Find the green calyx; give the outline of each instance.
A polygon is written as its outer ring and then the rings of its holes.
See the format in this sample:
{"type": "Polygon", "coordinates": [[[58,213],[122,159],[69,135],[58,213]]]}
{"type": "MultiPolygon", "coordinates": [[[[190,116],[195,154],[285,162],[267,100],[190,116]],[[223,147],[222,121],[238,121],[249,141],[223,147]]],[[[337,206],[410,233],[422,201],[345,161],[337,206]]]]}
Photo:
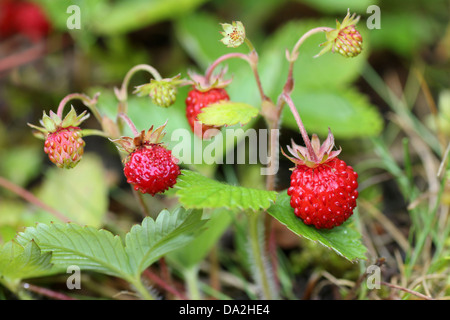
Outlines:
{"type": "Polygon", "coordinates": [[[49,115],[44,112],[42,119],[40,121],[41,127],[28,123],[31,128],[35,129],[34,135],[39,138],[45,139],[49,133],[55,132],[61,128],[73,127],[77,127],[85,120],[90,116],[85,109],[80,115],[78,115],[72,105],[71,109],[64,119],[61,119],[57,114],[50,110],[49,115]]]}
{"type": "Polygon", "coordinates": [[[165,134],[164,130],[167,122],[155,129],[154,128],[153,124],[148,131],[142,130],[137,136],[133,138],[129,137],[122,137],[118,139],[110,139],[110,141],[114,143],[120,151],[126,153],[130,154],[138,148],[145,147],[155,144],[160,144],[165,134]]]}
{"type": "Polygon", "coordinates": [[[142,85],[136,87],[134,93],[140,96],[148,95],[151,99],[154,104],[158,106],[166,108],[174,104],[176,100],[177,90],[177,86],[183,82],[183,80],[180,80],[180,75],[174,76],[176,77],[158,80],[152,79],[149,83],[142,85]]]}

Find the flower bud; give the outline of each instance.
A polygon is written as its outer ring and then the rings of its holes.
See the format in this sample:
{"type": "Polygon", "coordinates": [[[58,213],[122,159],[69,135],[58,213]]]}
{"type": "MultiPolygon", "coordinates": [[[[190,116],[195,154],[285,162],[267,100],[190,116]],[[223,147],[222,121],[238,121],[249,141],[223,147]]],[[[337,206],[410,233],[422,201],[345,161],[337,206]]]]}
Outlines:
{"type": "Polygon", "coordinates": [[[152,79],[151,82],[140,86],[136,87],[135,93],[139,95],[149,95],[152,101],[156,105],[166,108],[170,106],[175,103],[176,99],[177,91],[177,85],[180,81],[179,80],[180,74],[172,78],[159,80],[152,79]]]}

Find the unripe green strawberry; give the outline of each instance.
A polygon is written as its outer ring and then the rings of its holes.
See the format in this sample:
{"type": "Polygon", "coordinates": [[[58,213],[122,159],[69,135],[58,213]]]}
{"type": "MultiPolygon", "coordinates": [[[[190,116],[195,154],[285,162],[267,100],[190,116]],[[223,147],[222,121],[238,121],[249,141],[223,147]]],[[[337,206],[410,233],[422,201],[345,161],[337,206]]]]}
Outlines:
{"type": "Polygon", "coordinates": [[[361,53],[362,47],[362,37],[360,33],[356,29],[354,25],[350,25],[340,31],[334,43],[332,50],[333,52],[337,51],[342,55],[348,57],[352,57],[356,56],[361,53]]]}
{"type": "Polygon", "coordinates": [[[176,77],[158,80],[153,79],[148,83],[143,85],[137,86],[134,92],[140,96],[149,95],[153,103],[158,106],[166,108],[170,106],[175,103],[177,94],[177,86],[183,81],[179,79],[181,75],[177,75],[176,77]]]}
{"type": "Polygon", "coordinates": [[[337,24],[336,29],[331,30],[326,32],[327,41],[320,45],[325,47],[316,57],[321,55],[331,50],[334,54],[336,52],[346,57],[354,57],[360,54],[362,50],[362,36],[356,28],[356,24],[358,23],[360,17],[355,17],[355,13],[351,16],[349,10],[347,14],[342,23],[336,22],[337,24]]]}
{"type": "Polygon", "coordinates": [[[82,132],[78,125],[90,116],[85,111],[78,116],[72,106],[71,110],[63,120],[51,110],[49,117],[44,111],[44,115],[40,122],[43,127],[27,124],[38,131],[34,132],[36,136],[45,140],[44,147],[44,152],[48,154],[49,159],[60,168],[68,169],[73,168],[79,163],[84,152],[85,141],[82,138],[82,132]]]}

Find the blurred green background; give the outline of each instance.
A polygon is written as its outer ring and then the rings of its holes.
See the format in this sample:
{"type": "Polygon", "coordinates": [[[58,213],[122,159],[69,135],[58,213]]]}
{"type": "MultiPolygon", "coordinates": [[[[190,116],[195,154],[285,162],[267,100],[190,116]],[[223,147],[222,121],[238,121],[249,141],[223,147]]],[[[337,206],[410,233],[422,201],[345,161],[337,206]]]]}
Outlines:
{"type": "MultiPolygon", "coordinates": [[[[91,95],[100,91],[99,108],[103,114],[114,115],[117,104],[112,88],[119,86],[127,71],[136,64],[151,64],[165,77],[171,77],[179,73],[186,78],[188,69],[202,72],[220,55],[234,51],[245,52],[246,48],[230,49],[220,43],[221,22],[242,21],[260,57],[259,69],[266,93],[275,100],[284,84],[287,73],[285,49],[290,49],[304,32],[318,26],[334,27],[336,19],[342,21],[348,9],[362,16],[358,26],[364,38],[363,53],[356,58],[348,59],[330,53],[317,59],[312,57],[320,51],[319,44],[325,40],[323,35],[315,35],[305,42],[295,69],[294,101],[299,108],[308,131],[324,136],[330,126],[339,144],[347,150],[345,156],[357,163],[372,152],[368,139],[379,136],[385,130],[390,108],[378,90],[375,79],[381,80],[397,95],[399,85],[410,89],[411,108],[418,101],[435,101],[436,112],[449,107],[449,99],[440,99],[449,87],[449,73],[450,31],[448,23],[449,3],[444,1],[295,0],[86,0],[70,1],[36,0],[52,27],[48,34],[32,41],[19,32],[2,38],[0,44],[0,176],[30,191],[47,204],[64,211],[74,221],[95,226],[109,225],[114,228],[118,214],[131,211],[136,214],[126,218],[132,220],[138,215],[134,198],[130,194],[121,171],[121,162],[114,146],[104,138],[86,137],[86,157],[75,171],[61,171],[51,165],[43,151],[42,142],[33,136],[27,122],[36,124],[44,111],[56,110],[60,100],[69,93],[82,92],[91,95]],[[381,8],[381,28],[369,30],[366,25],[368,6],[374,4],[381,8]],[[66,23],[73,13],[66,11],[71,4],[80,7],[81,21],[80,29],[69,30],[66,23]],[[413,96],[421,85],[419,81],[408,83],[408,75],[413,72],[419,74],[429,90],[429,95],[413,96]]],[[[167,134],[178,128],[189,128],[185,117],[184,102],[188,88],[180,89],[176,104],[167,110],[151,105],[150,99],[130,97],[130,116],[139,130],[161,125],[168,119],[167,134]]],[[[7,241],[22,227],[37,222],[55,219],[6,189],[0,187],[0,241],[7,241]]],[[[234,79],[228,90],[232,100],[246,102],[259,108],[259,96],[251,71],[242,60],[227,61],[229,73],[234,79]]],[[[299,138],[294,120],[286,112],[283,118],[282,146],[289,144],[291,136],[299,138]]],[[[245,185],[260,185],[259,171],[238,169],[233,175],[245,185]]],[[[290,163],[282,159],[279,181],[279,189],[287,187],[290,163]]],[[[147,199],[155,212],[170,204],[166,198],[147,199]]],[[[150,80],[144,72],[133,77],[130,88],[150,80]]],[[[431,113],[421,103],[416,111],[423,121],[431,113]]],[[[99,128],[92,116],[84,126],[99,128]]],[[[258,118],[248,126],[260,127],[265,124],[258,118]]],[[[223,175],[229,180],[233,178],[225,167],[223,175]]],[[[74,106],[81,112],[83,105],[74,101],[74,106]]],[[[430,137],[431,144],[437,141],[435,137],[430,137]]],[[[441,125],[447,126],[445,115],[441,125]]]]}

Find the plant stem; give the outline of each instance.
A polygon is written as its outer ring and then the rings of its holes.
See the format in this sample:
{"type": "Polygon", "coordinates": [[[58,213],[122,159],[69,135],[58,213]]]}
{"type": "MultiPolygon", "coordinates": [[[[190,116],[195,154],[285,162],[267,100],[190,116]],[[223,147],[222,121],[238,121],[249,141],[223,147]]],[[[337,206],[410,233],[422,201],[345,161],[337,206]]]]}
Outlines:
{"type": "Polygon", "coordinates": [[[153,67],[150,65],[144,64],[140,64],[131,68],[124,77],[120,91],[116,91],[117,98],[122,102],[122,101],[126,101],[128,97],[128,95],[127,91],[129,83],[132,77],[136,72],[141,71],[146,71],[150,73],[154,78],[156,80],[162,80],[162,78],[158,71],[153,67]]]}
{"type": "Polygon", "coordinates": [[[72,93],[63,98],[60,103],[57,110],[57,116],[62,119],[63,117],[63,112],[65,107],[68,102],[72,100],[77,99],[81,100],[91,111],[99,122],[101,123],[101,117],[96,107],[95,106],[96,104],[98,99],[99,93],[96,94],[92,99],[87,96],[88,95],[77,93],[72,93]]]}
{"type": "Polygon", "coordinates": [[[123,112],[119,112],[117,116],[118,118],[122,118],[125,121],[132,131],[135,137],[139,136],[139,133],[136,127],[129,117],[124,113],[123,112]]]}
{"type": "Polygon", "coordinates": [[[254,277],[261,290],[262,298],[268,300],[275,299],[277,295],[275,288],[274,280],[271,267],[267,260],[266,249],[264,242],[264,233],[263,227],[264,225],[261,220],[262,216],[260,212],[256,213],[250,213],[248,217],[249,219],[249,229],[250,249],[250,253],[252,256],[252,262],[254,263],[255,271],[254,277]]]}
{"type": "Polygon", "coordinates": [[[257,70],[258,56],[254,49],[250,54],[236,53],[232,53],[226,54],[220,57],[213,62],[208,68],[205,75],[205,77],[209,82],[211,77],[214,70],[219,64],[228,59],[235,58],[239,58],[244,60],[248,62],[254,74],[257,85],[261,98],[264,101],[269,99],[264,93],[259,75],[257,70]]]}
{"type": "Polygon", "coordinates": [[[289,65],[289,70],[287,80],[284,89],[284,93],[288,93],[292,92],[293,86],[293,72],[294,64],[298,57],[300,47],[304,42],[304,41],[312,35],[321,32],[325,32],[333,30],[332,28],[326,27],[319,27],[312,29],[307,32],[301,36],[294,46],[290,54],[287,50],[286,55],[288,60],[290,64],[289,65]]]}
{"type": "Polygon", "coordinates": [[[193,266],[183,270],[183,275],[184,275],[188,291],[188,295],[191,300],[199,300],[203,297],[201,297],[201,293],[198,284],[198,266],[193,266]]]}
{"type": "Polygon", "coordinates": [[[142,282],[142,281],[139,275],[136,279],[130,280],[129,281],[134,287],[139,294],[140,294],[143,299],[148,300],[155,300],[155,298],[147,289],[142,282]]]}
{"type": "Polygon", "coordinates": [[[310,139],[304,126],[300,116],[289,94],[285,93],[283,95],[283,99],[285,100],[289,107],[296,121],[303,139],[306,147],[307,147],[308,151],[311,156],[313,161],[317,161],[318,160],[316,154],[313,149],[311,143],[310,139]]]}

